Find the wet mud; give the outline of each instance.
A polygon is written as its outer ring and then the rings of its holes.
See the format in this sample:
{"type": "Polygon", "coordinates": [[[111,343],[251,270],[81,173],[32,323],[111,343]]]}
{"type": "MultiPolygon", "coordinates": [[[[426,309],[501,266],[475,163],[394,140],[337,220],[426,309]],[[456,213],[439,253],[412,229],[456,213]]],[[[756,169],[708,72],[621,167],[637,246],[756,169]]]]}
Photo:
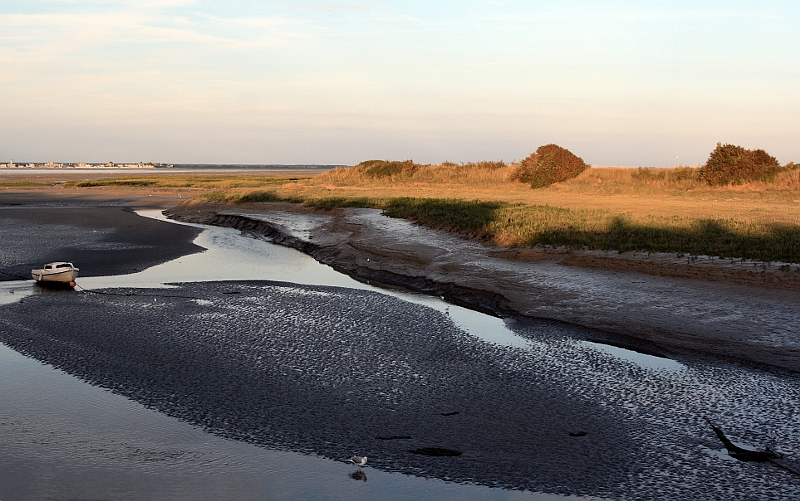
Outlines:
{"type": "Polygon", "coordinates": [[[800,448],[796,407],[800,401],[800,383],[795,376],[683,360],[682,370],[652,370],[608,356],[575,341],[573,329],[550,322],[523,321],[509,325],[529,342],[526,347],[499,346],[479,339],[457,328],[445,313],[372,291],[274,282],[210,282],[181,284],[158,297],[132,289],[108,289],[99,294],[78,291],[27,297],[20,302],[4,306],[0,326],[0,343],[157,410],[232,439],[339,460],[356,454],[369,456],[369,465],[380,470],[538,492],[644,499],[789,499],[800,495],[800,486],[793,474],[768,463],[746,463],[730,458],[702,416],[712,415],[734,435],[757,445],[775,429],[785,450],[800,448]]]}
{"type": "Polygon", "coordinates": [[[311,211],[295,204],[262,204],[244,208],[189,202],[165,212],[173,219],[236,228],[247,234],[301,251],[359,280],[404,288],[446,298],[449,302],[502,317],[520,316],[558,320],[599,330],[605,343],[637,346],[662,355],[696,354],[753,365],[800,371],[800,295],[794,290],[773,289],[704,280],[657,276],[613,269],[583,268],[544,253],[533,260],[507,256],[508,252],[444,232],[421,227],[409,221],[390,219],[371,209],[341,209],[329,211],[311,211]]]}
{"type": "Polygon", "coordinates": [[[175,225],[138,216],[129,208],[112,206],[52,204],[35,207],[0,205],[0,233],[2,240],[0,247],[0,281],[30,279],[30,270],[52,261],[74,261],[81,270],[79,277],[132,273],[203,249],[190,242],[201,232],[196,228],[175,225]]]}
{"type": "Polygon", "coordinates": [[[367,452],[371,466],[384,470],[546,492],[620,494],[616,489],[636,467],[638,446],[631,438],[631,427],[604,406],[569,395],[512,352],[465,335],[441,312],[373,292],[280,283],[185,283],[165,297],[135,296],[136,290],[108,290],[106,295],[80,292],[30,297],[3,308],[0,341],[16,350],[168,414],[199,425],[222,436],[276,448],[318,454],[334,459],[367,452]],[[592,430],[593,441],[576,442],[567,432],[576,427],[592,430]],[[442,416],[443,410],[459,409],[458,415],[442,416]],[[223,294],[235,287],[240,294],[223,294]]]}

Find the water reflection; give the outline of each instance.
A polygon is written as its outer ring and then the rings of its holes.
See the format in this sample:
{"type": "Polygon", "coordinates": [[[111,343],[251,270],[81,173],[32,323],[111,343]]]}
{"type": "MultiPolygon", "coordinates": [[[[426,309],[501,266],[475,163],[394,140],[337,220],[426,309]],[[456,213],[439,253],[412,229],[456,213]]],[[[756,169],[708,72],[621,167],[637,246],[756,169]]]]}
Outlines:
{"type": "Polygon", "coordinates": [[[365,472],[353,472],[350,464],[295,453],[270,450],[210,435],[198,428],[151,410],[109,391],[88,384],[0,345],[0,500],[76,499],[104,499],[109,498],[133,500],[171,499],[178,500],[255,499],[425,499],[556,500],[564,497],[458,484],[372,470],[367,484],[365,472]]]}
{"type": "Polygon", "coordinates": [[[627,349],[607,344],[587,341],[583,341],[582,344],[587,347],[610,355],[616,358],[632,362],[642,367],[654,370],[676,371],[686,368],[683,364],[669,358],[659,357],[627,349]]]}
{"type": "Polygon", "coordinates": [[[35,293],[34,282],[30,280],[28,281],[8,281],[0,282],[0,305],[8,304],[22,300],[22,299],[35,293]]]}
{"type": "Polygon", "coordinates": [[[349,477],[355,480],[359,480],[365,482],[367,482],[367,476],[363,471],[359,469],[349,474],[349,477]]]}
{"type": "MultiPolygon", "coordinates": [[[[0,499],[97,499],[110,497],[130,500],[173,499],[425,499],[556,500],[563,496],[495,489],[370,470],[370,483],[364,470],[351,471],[352,465],[290,452],[269,450],[207,434],[203,430],[151,410],[103,389],[88,384],[0,345],[0,499]]],[[[131,275],[78,278],[79,286],[88,290],[112,287],[166,288],[170,282],[233,280],[269,280],[381,290],[337,272],[296,251],[242,236],[237,230],[211,227],[199,235],[195,242],[209,250],[191,255],[131,275]]],[[[527,342],[509,330],[501,320],[422,295],[380,290],[409,301],[448,312],[454,322],[472,334],[500,344],[523,346],[527,342]]],[[[0,305],[44,292],[31,281],[0,283],[0,305]]],[[[157,211],[142,211],[142,215],[164,219],[157,211]]]]}

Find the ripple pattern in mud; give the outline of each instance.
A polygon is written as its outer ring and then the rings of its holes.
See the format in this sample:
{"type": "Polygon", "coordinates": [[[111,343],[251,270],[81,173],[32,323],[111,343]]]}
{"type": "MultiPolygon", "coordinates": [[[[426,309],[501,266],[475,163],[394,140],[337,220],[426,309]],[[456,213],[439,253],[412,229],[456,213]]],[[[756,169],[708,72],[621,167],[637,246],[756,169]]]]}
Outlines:
{"type": "MultiPolygon", "coordinates": [[[[790,432],[797,427],[798,382],[795,377],[725,366],[696,366],[685,360],[686,369],[674,372],[649,370],[590,348],[569,336],[569,328],[551,323],[517,325],[514,330],[531,340],[527,348],[496,346],[467,335],[440,312],[370,291],[269,282],[186,283],[160,297],[71,293],[32,297],[2,309],[0,340],[16,349],[166,413],[203,426],[221,435],[268,446],[338,458],[364,453],[377,468],[454,480],[538,491],[640,499],[789,498],[800,496],[797,480],[772,466],[732,462],[719,456],[720,446],[701,418],[708,415],[735,437],[758,444],[768,429],[777,425],[788,449],[796,446],[790,432]],[[408,452],[426,448],[441,448],[463,452],[462,456],[432,457],[408,452]]],[[[136,293],[132,290],[113,290],[115,294],[136,293]]]]}

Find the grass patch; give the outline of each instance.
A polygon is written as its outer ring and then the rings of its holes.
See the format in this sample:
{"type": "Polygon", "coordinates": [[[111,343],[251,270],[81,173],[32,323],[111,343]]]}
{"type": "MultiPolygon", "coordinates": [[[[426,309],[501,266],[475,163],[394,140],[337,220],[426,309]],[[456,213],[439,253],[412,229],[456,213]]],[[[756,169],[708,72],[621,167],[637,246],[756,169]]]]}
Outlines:
{"type": "Polygon", "coordinates": [[[314,198],[303,201],[305,206],[321,209],[348,208],[350,207],[359,208],[384,208],[387,202],[386,199],[363,197],[328,197],[326,198],[314,198]]]}
{"type": "Polygon", "coordinates": [[[425,225],[480,237],[485,239],[494,237],[491,227],[498,217],[500,209],[508,205],[501,202],[467,201],[463,200],[440,199],[397,198],[389,200],[385,203],[384,214],[390,217],[410,219],[421,223],[425,225]]]}
{"type": "Polygon", "coordinates": [[[46,182],[24,181],[0,181],[0,187],[31,187],[52,186],[57,183],[51,182],[46,182]]]}
{"type": "Polygon", "coordinates": [[[659,186],[671,185],[693,187],[698,186],[703,180],[700,169],[696,168],[681,166],[673,168],[646,168],[640,167],[630,173],[631,180],[637,183],[659,186]]]}
{"type": "Polygon", "coordinates": [[[203,189],[229,190],[243,188],[261,188],[269,186],[277,186],[309,179],[309,177],[302,178],[266,175],[233,175],[229,174],[215,175],[182,175],[161,174],[157,175],[135,176],[95,179],[91,180],[69,181],[64,186],[79,187],[101,187],[105,186],[132,187],[203,189]]]}
{"type": "Polygon", "coordinates": [[[542,245],[605,250],[667,252],[753,259],[764,261],[800,262],[800,225],[771,225],[743,222],[730,219],[709,219],[650,217],[638,221],[627,215],[617,215],[604,211],[582,211],[540,206],[512,206],[500,211],[487,230],[494,238],[518,245],[534,246],[542,245]]]}
{"type": "Polygon", "coordinates": [[[314,181],[321,184],[328,183],[341,186],[346,185],[381,185],[403,183],[422,183],[441,184],[446,183],[469,184],[480,186],[507,183],[511,173],[516,167],[502,162],[494,162],[490,161],[460,164],[445,162],[441,164],[415,164],[411,161],[395,162],[372,160],[357,165],[353,167],[343,167],[322,173],[314,181]]]}
{"type": "Polygon", "coordinates": [[[411,176],[419,168],[411,160],[403,161],[393,161],[372,160],[359,163],[353,169],[354,171],[363,173],[366,177],[378,179],[387,178],[394,178],[400,176],[411,176]]]}
{"type": "Polygon", "coordinates": [[[275,190],[259,190],[255,191],[215,191],[201,196],[212,202],[237,204],[252,203],[283,202],[303,202],[303,199],[297,197],[280,195],[275,190]]]}
{"type": "Polygon", "coordinates": [[[115,186],[131,188],[192,190],[211,201],[228,203],[301,202],[312,208],[362,207],[382,209],[389,216],[411,219],[429,227],[448,230],[503,246],[531,246],[542,245],[625,251],[634,250],[755,259],[766,261],[800,262],[800,234],[800,167],[787,163],[770,181],[756,180],[737,185],[709,186],[698,167],[652,168],[588,168],[576,177],[538,190],[511,179],[517,165],[500,162],[424,165],[402,162],[368,161],[355,168],[338,168],[318,175],[295,178],[273,175],[214,174],[182,175],[164,173],[72,182],[72,186],[115,186]]]}
{"type": "Polygon", "coordinates": [[[362,207],[381,208],[387,216],[409,219],[429,227],[451,231],[504,246],[546,246],[625,251],[668,252],[796,263],[800,262],[800,226],[784,224],[779,225],[724,219],[646,216],[637,218],[631,215],[623,215],[601,210],[578,210],[547,206],[447,199],[395,198],[382,199],[336,197],[305,201],[306,206],[330,209],[337,207],[362,207]]]}

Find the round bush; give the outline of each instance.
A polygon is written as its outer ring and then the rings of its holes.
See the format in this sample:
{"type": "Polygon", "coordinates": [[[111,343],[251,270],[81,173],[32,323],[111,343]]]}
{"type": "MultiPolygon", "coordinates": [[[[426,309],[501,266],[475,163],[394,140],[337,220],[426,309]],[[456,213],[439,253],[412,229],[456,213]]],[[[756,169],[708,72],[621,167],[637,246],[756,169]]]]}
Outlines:
{"type": "Polygon", "coordinates": [[[755,150],[750,150],[734,145],[717,143],[716,147],[703,167],[700,173],[709,185],[716,185],[739,184],[743,182],[759,180],[768,181],[780,170],[780,165],[776,158],[759,149],[755,150]]]}
{"type": "Polygon", "coordinates": [[[582,159],[566,149],[554,144],[549,144],[540,147],[533,153],[521,162],[520,166],[514,174],[513,178],[529,184],[534,188],[545,187],[557,182],[564,181],[575,177],[589,167],[582,159]]]}

